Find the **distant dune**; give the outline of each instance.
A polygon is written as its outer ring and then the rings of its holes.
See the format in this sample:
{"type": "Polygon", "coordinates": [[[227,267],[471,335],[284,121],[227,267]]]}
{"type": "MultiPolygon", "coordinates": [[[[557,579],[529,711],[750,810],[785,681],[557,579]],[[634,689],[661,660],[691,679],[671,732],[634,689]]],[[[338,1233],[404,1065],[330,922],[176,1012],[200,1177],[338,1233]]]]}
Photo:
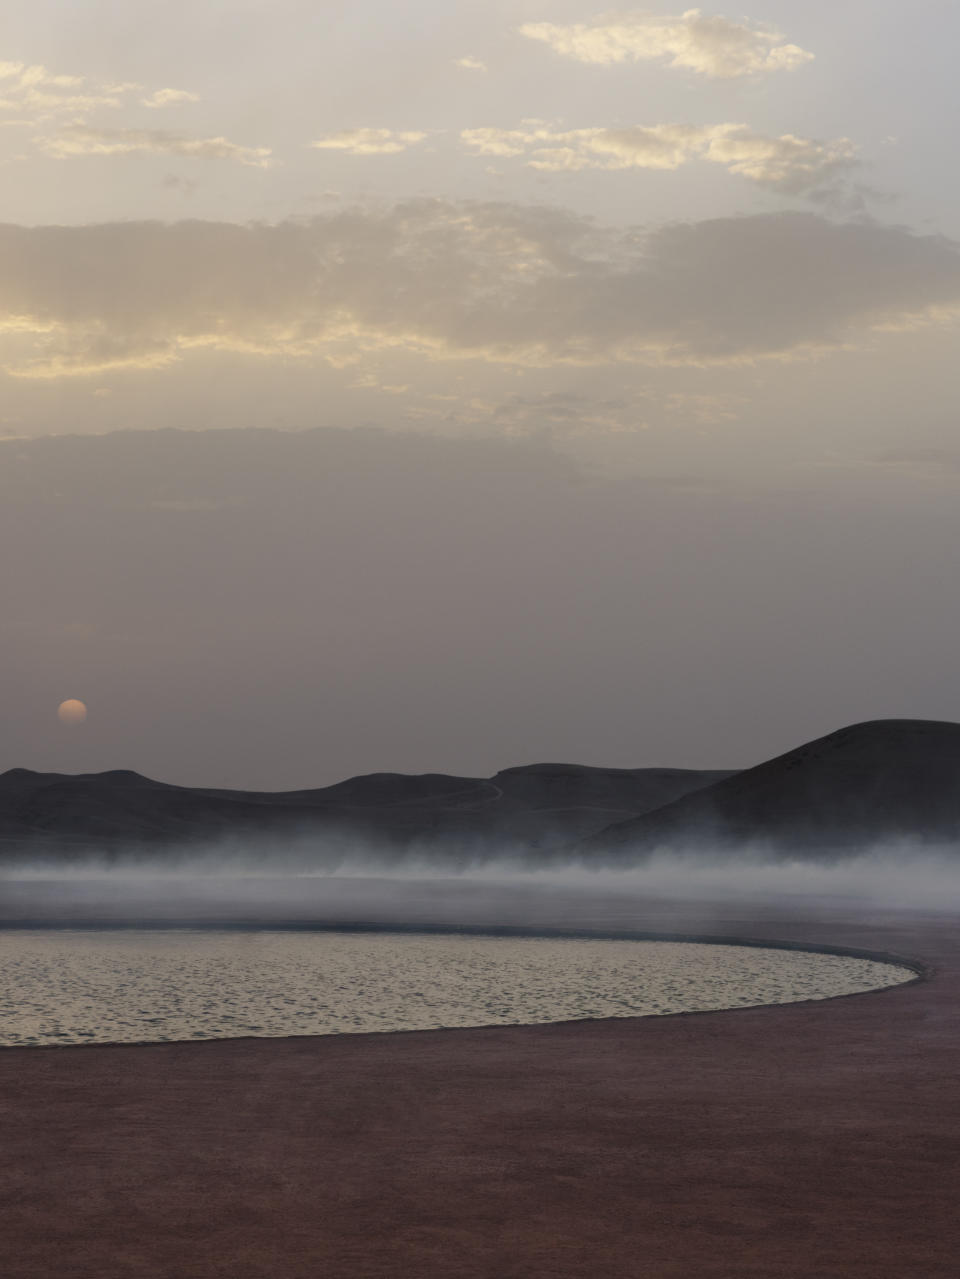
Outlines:
{"type": "Polygon", "coordinates": [[[0,854],[7,863],[39,856],[59,861],[84,858],[92,852],[105,856],[185,849],[194,845],[269,842],[273,855],[286,844],[296,844],[299,856],[309,856],[312,840],[335,850],[357,840],[386,852],[439,847],[471,856],[495,848],[533,853],[566,845],[613,823],[636,816],[727,776],[725,772],[672,769],[608,769],[562,764],[541,764],[507,769],[488,779],[442,775],[373,774],[354,778],[323,789],[273,793],[177,787],[122,770],[74,776],[14,769],[0,776],[0,854]]]}
{"type": "Polygon", "coordinates": [[[579,843],[578,850],[586,857],[612,854],[631,862],[658,848],[740,847],[759,844],[773,851],[833,855],[844,850],[903,840],[954,844],[960,837],[960,725],[944,721],[880,720],[847,727],[745,771],[731,775],[646,814],[617,823],[579,843]]]}
{"type": "Polygon", "coordinates": [[[61,862],[97,854],[109,859],[142,852],[172,857],[201,845],[256,854],[267,869],[282,868],[288,849],[302,862],[326,864],[356,848],[377,850],[382,860],[422,852],[454,866],[496,855],[536,861],[576,858],[608,865],[640,863],[657,849],[728,849],[760,846],[774,855],[833,856],[855,848],[904,839],[947,844],[960,841],[960,724],[931,721],[888,720],[852,725],[743,772],[667,769],[611,769],[548,763],[506,769],[487,779],[444,775],[370,774],[321,789],[273,793],[178,787],[157,782],[128,771],[72,776],[15,769],[0,776],[0,857],[9,864],[39,857],[61,862]]]}

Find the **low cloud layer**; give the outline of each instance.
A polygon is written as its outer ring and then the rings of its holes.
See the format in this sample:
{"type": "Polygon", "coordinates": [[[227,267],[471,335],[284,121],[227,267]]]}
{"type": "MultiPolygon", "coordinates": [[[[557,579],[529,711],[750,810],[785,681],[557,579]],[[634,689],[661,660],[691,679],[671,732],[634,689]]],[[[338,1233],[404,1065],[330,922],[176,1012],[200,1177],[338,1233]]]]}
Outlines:
{"type": "Polygon", "coordinates": [[[79,75],[57,73],[42,65],[0,61],[0,112],[5,120],[34,124],[65,118],[86,118],[94,109],[119,107],[138,86],[131,83],[113,83],[98,81],[79,75]]]}
{"type": "Polygon", "coordinates": [[[19,377],[52,377],[117,368],[157,368],[193,353],[219,349],[264,357],[319,359],[342,365],[378,349],[403,349],[425,359],[467,358],[526,365],[600,365],[619,361],[699,365],[791,357],[851,343],[874,328],[907,328],[950,319],[960,304],[960,254],[954,241],[868,221],[839,223],[815,214],[783,213],[673,224],[654,230],[598,227],[593,221],[550,207],[418,200],[387,209],[354,210],[274,224],[124,223],[75,227],[0,226],[0,337],[3,369],[19,377]]]}
{"type": "Polygon", "coordinates": [[[60,121],[73,125],[85,123],[93,113],[104,109],[114,110],[130,106],[139,99],[142,105],[156,109],[199,101],[199,95],[182,89],[162,88],[144,96],[144,86],[132,81],[110,81],[84,75],[59,73],[43,65],[0,60],[0,120],[38,126],[60,121]]]}
{"type": "Polygon", "coordinates": [[[728,123],[704,127],[682,124],[558,130],[533,122],[517,129],[477,128],[461,131],[461,141],[476,154],[501,158],[522,158],[533,168],[555,172],[589,169],[621,170],[634,168],[672,170],[698,158],[713,162],[764,187],[791,196],[819,195],[833,188],[859,166],[855,145],[846,137],[825,142],[789,134],[778,137],[763,136],[744,124],[728,123]]]}
{"type": "Polygon", "coordinates": [[[198,102],[200,99],[198,94],[184,90],[164,88],[141,100],[143,105],[154,109],[158,109],[174,105],[198,102]]]}
{"type": "Polygon", "coordinates": [[[409,131],[395,131],[390,129],[365,127],[331,134],[310,143],[312,148],[342,151],[357,155],[376,155],[401,153],[413,145],[420,142],[427,136],[425,132],[409,131]]]}
{"type": "Polygon", "coordinates": [[[603,65],[661,59],[669,66],[692,71],[709,77],[728,79],[796,68],[813,59],[813,54],[787,42],[781,34],[750,23],[734,21],[722,16],[708,16],[698,9],[691,9],[678,16],[656,16],[644,13],[609,15],[588,23],[556,24],[547,22],[527,23],[520,27],[521,35],[543,42],[559,54],[586,63],[603,65]]]}
{"type": "Polygon", "coordinates": [[[113,157],[139,153],[210,159],[229,159],[248,166],[265,167],[270,163],[271,150],[244,146],[222,137],[196,137],[163,129],[131,127],[100,127],[99,120],[136,117],[139,107],[155,112],[197,103],[201,96],[185,89],[166,87],[151,91],[135,81],[110,81],[83,75],[58,73],[41,64],[0,61],[0,123],[36,131],[25,135],[36,153],[57,160],[79,157],[113,157]]]}
{"type": "Polygon", "coordinates": [[[847,137],[824,142],[788,134],[777,137],[766,137],[755,132],[745,125],[726,125],[713,130],[704,154],[706,159],[724,165],[731,172],[786,195],[802,196],[821,195],[835,189],[859,164],[855,145],[847,137]]]}
{"type": "Polygon", "coordinates": [[[161,154],[192,158],[232,160],[246,166],[267,167],[271,164],[271,150],[267,148],[251,148],[234,143],[223,137],[192,137],[176,132],[153,129],[98,129],[76,126],[39,141],[40,148],[48,155],[58,159],[78,157],[127,155],[137,153],[161,154]]]}

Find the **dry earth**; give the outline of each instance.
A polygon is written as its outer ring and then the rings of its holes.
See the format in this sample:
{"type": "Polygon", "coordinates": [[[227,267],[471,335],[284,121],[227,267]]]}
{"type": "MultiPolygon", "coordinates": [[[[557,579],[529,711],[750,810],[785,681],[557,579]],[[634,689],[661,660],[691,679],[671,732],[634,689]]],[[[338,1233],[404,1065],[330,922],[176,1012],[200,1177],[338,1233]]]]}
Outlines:
{"type": "MultiPolygon", "coordinates": [[[[960,1251],[957,1174],[960,1169],[960,937],[953,917],[810,905],[799,909],[712,907],[710,935],[835,944],[910,957],[928,966],[926,980],[825,1002],[669,1017],[395,1034],[123,1046],[6,1049],[0,1052],[0,1171],[5,1275],[12,1279],[154,1279],[314,1279],[318,1276],[369,1279],[623,1279],[742,1279],[955,1279],[960,1251]]],[[[706,912],[689,904],[638,904],[619,897],[582,904],[572,897],[539,924],[675,932],[694,931],[706,912]]]]}

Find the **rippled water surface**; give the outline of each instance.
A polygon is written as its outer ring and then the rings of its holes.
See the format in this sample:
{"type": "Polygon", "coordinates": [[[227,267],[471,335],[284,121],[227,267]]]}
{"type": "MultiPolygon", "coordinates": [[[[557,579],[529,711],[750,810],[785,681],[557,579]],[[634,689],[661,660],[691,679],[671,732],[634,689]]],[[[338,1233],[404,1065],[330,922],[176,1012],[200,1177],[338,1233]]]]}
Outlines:
{"type": "Polygon", "coordinates": [[[0,1044],[9,1046],[349,1033],[652,1015],[824,998],[897,984],[914,976],[906,969],[867,960],[782,950],[680,943],[340,932],[66,931],[0,931],[0,1044]]]}

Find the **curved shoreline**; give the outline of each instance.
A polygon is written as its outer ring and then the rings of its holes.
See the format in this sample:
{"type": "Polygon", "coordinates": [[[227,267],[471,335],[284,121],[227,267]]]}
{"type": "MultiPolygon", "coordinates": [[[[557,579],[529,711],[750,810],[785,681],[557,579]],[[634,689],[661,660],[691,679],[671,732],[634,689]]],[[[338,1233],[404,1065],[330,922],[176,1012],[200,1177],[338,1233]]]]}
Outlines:
{"type": "Polygon", "coordinates": [[[914,974],[910,977],[861,988],[788,999],[763,999],[747,1004],[719,1004],[715,1007],[571,1017],[563,1015],[537,1020],[457,1022],[432,1026],[402,1026],[353,1030],[295,1030],[288,1034],[208,1034],[175,1036],[162,1038],[73,1040],[51,1043],[0,1043],[0,1052],[23,1049],[56,1049],[108,1047],[142,1047],[163,1043],[189,1044],[262,1039],[287,1040],[335,1037],[339,1035],[406,1035],[462,1030],[483,1030],[506,1026],[518,1028],[611,1021],[643,1020],[652,1017],[695,1017],[758,1009],[817,1003],[879,993],[931,979],[932,973],[921,961],[890,953],[819,943],[720,935],[662,933],[649,930],[532,929],[515,926],[409,926],[368,923],[256,924],[240,920],[215,928],[201,922],[184,923],[167,920],[160,929],[128,922],[104,928],[89,920],[78,929],[64,923],[45,928],[23,922],[0,928],[2,932],[158,932],[342,934],[383,936],[474,937],[480,939],[537,940],[656,943],[763,950],[863,960],[914,974]]]}

